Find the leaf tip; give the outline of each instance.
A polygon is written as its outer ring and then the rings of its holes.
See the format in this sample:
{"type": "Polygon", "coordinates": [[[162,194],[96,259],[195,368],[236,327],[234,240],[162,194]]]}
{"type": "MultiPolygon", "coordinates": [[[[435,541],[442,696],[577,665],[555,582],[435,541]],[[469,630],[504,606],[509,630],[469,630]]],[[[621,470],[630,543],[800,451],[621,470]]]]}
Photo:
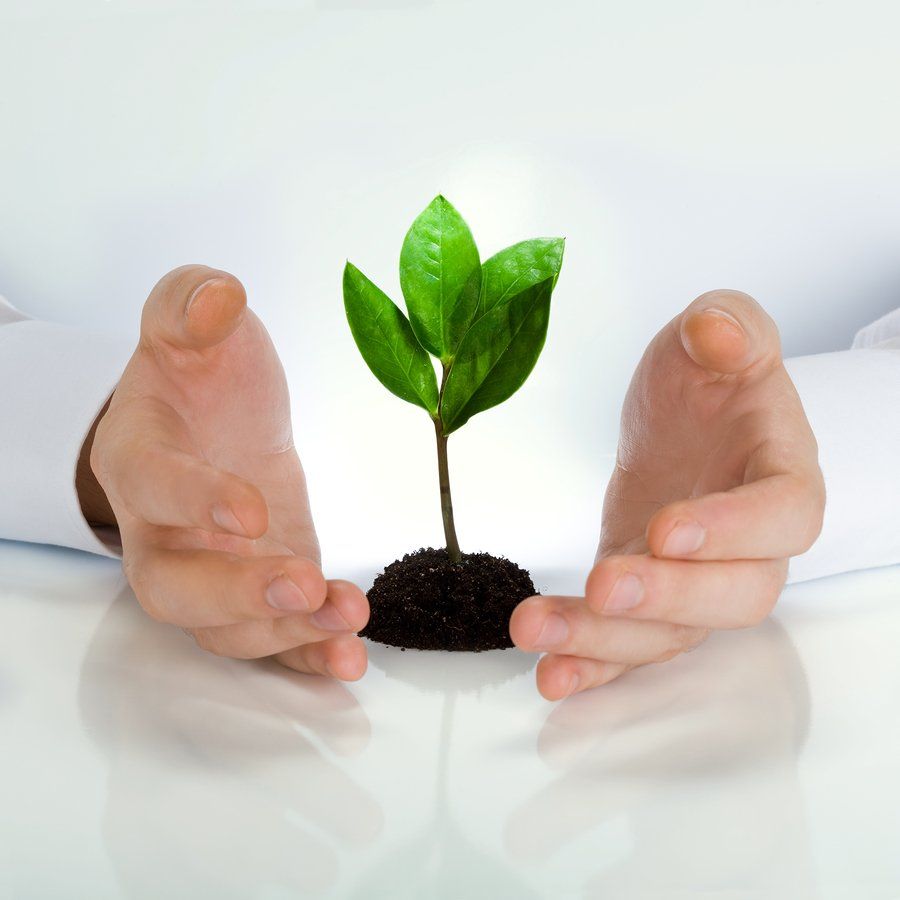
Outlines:
{"type": "Polygon", "coordinates": [[[431,202],[430,206],[438,206],[443,209],[458,212],[453,205],[443,193],[438,193],[431,202]]]}

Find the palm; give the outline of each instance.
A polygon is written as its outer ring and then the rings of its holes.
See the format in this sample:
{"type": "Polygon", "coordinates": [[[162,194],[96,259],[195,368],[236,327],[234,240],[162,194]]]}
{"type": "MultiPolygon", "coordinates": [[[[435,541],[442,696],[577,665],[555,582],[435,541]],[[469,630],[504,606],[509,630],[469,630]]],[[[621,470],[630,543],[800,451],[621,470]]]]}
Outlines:
{"type": "Polygon", "coordinates": [[[294,553],[318,560],[318,546],[308,504],[304,474],[293,443],[288,391],[281,365],[267,332],[255,315],[249,310],[237,330],[220,344],[197,353],[164,355],[147,349],[135,355],[124,376],[118,392],[130,395],[132,386],[139,385],[143,389],[125,402],[133,403],[139,416],[142,406],[158,422],[169,442],[220,470],[232,472],[261,490],[269,509],[269,527],[265,535],[256,541],[194,529],[184,529],[175,540],[182,547],[205,546],[246,554],[294,553]]]}
{"type": "Polygon", "coordinates": [[[758,377],[715,374],[695,361],[686,351],[683,339],[672,323],[651,342],[635,374],[623,407],[621,435],[615,472],[608,488],[598,558],[615,553],[641,553],[647,551],[646,528],[653,515],[668,504],[734,488],[755,479],[756,461],[773,450],[772,437],[777,433],[782,441],[800,440],[805,423],[790,416],[777,417],[792,404],[793,388],[782,365],[768,368],[758,377]],[[778,430],[768,427],[778,417],[778,430]]]}

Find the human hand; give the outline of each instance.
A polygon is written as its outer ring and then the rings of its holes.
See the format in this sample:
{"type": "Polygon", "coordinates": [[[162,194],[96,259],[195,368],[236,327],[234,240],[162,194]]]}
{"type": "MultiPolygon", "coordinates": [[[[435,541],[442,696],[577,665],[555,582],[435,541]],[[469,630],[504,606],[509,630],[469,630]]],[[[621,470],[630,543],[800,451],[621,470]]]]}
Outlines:
{"type": "Polygon", "coordinates": [[[302,468],[293,443],[288,390],[280,362],[263,324],[246,306],[246,295],[239,281],[227,273],[200,266],[184,266],[169,273],[153,289],[143,309],[140,340],[93,438],[89,463],[106,496],[122,536],[124,570],[142,607],[155,619],[181,626],[201,647],[219,655],[244,658],[273,657],[292,669],[350,680],[360,678],[366,669],[366,649],[355,633],[364,627],[370,613],[365,595],[350,582],[324,579],[302,468]]]}
{"type": "Polygon", "coordinates": [[[515,609],[510,622],[511,639],[522,649],[547,652],[537,666],[537,688],[549,700],[608,682],[637,665],[668,660],[699,645],[713,629],[746,627],[762,621],[773,609],[786,579],[788,557],[807,551],[821,530],[825,495],[816,442],[794,387],[784,367],[776,325],[752,298],[739,292],[721,290],[701,295],[654,338],[637,368],[624,403],[616,467],[607,490],[597,561],[587,581],[585,598],[542,596],[527,599],[515,609]]]}

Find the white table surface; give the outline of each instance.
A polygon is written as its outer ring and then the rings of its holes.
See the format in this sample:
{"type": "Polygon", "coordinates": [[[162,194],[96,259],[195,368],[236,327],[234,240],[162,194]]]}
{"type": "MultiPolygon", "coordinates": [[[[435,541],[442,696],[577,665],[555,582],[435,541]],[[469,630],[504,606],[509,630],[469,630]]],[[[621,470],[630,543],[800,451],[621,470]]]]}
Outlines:
{"type": "MultiPolygon", "coordinates": [[[[395,651],[372,644],[369,672],[349,687],[292,673],[271,664],[227,661],[204,654],[182,633],[143,616],[114,563],[60,550],[0,543],[0,896],[15,898],[283,898],[301,896],[376,898],[848,898],[900,898],[900,568],[853,574],[788,588],[774,618],[755,630],[721,634],[679,661],[634,672],[619,683],[553,705],[534,690],[534,658],[515,651],[454,655],[395,651]]],[[[544,589],[577,590],[579,576],[538,574],[544,589]]]]}

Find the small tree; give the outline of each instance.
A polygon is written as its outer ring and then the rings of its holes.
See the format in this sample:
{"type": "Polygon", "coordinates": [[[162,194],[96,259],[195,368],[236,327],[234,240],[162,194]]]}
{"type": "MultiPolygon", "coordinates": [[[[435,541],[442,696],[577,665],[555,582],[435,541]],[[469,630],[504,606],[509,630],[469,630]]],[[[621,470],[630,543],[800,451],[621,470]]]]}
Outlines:
{"type": "Polygon", "coordinates": [[[563,238],[537,238],[512,245],[482,263],[470,229],[456,209],[439,194],[414,221],[403,242],[400,257],[400,283],[409,316],[348,260],[342,277],[345,310],[354,339],[367,365],[379,381],[395,395],[424,409],[433,420],[436,435],[441,508],[448,555],[454,563],[462,559],[454,521],[447,453],[448,436],[478,413],[504,402],[522,386],[534,367],[545,343],[551,298],[563,259],[563,238]],[[440,387],[429,354],[439,361],[441,368],[440,387]]]}

